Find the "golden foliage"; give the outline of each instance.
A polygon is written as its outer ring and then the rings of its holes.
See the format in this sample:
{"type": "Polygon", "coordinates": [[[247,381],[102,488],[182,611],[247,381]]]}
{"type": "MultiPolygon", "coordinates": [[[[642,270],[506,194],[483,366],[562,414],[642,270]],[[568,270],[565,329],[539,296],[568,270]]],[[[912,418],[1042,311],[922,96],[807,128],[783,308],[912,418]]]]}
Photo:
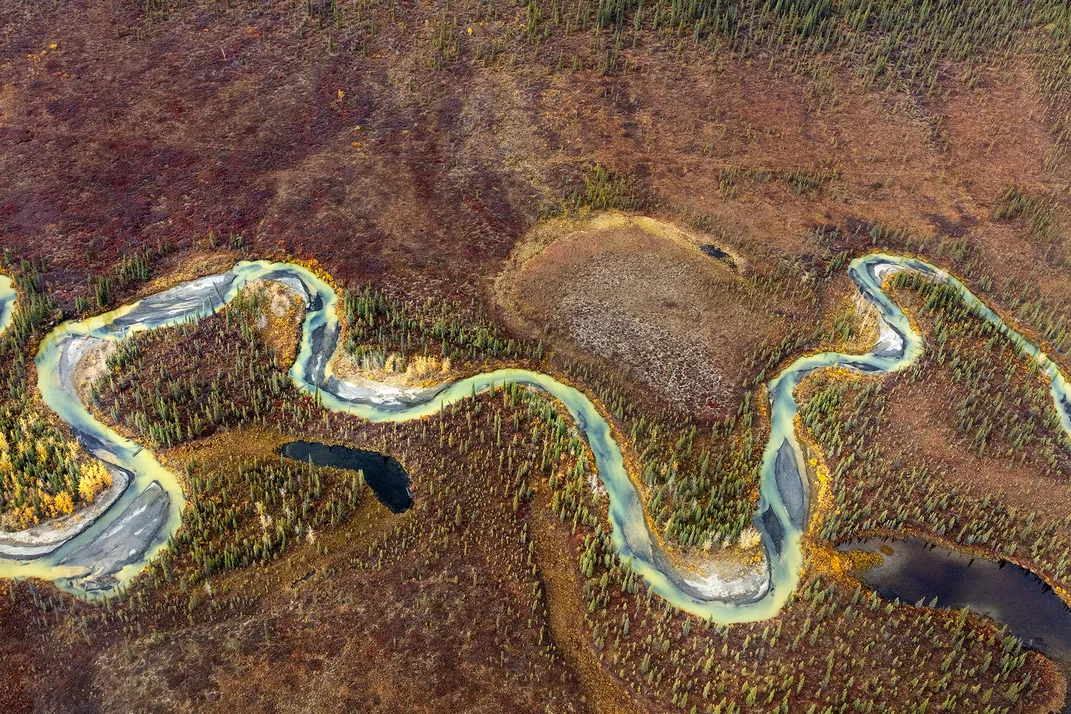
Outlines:
{"type": "Polygon", "coordinates": [[[405,373],[407,381],[422,380],[432,377],[438,378],[449,373],[451,368],[450,358],[440,360],[435,357],[430,357],[418,356],[409,360],[405,373]]]}
{"type": "Polygon", "coordinates": [[[79,493],[84,503],[92,503],[101,491],[112,485],[112,477],[102,462],[95,460],[84,467],[79,484],[79,493]]]}
{"type": "Polygon", "coordinates": [[[68,515],[74,511],[74,503],[70,493],[65,490],[57,495],[53,501],[53,505],[57,512],[56,515],[68,515]]]}

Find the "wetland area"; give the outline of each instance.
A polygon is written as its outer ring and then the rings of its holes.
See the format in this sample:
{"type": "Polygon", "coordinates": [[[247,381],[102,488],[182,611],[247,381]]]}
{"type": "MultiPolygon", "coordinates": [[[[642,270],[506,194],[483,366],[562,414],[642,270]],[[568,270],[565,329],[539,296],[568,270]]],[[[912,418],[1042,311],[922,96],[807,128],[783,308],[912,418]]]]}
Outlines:
{"type": "MultiPolygon", "coordinates": [[[[854,260],[847,270],[862,296],[880,315],[879,341],[868,354],[821,352],[797,359],[768,382],[770,431],[762,461],[761,492],[752,524],[761,537],[762,567],[728,578],[710,563],[681,567],[674,562],[659,539],[652,536],[637,487],[626,470],[623,454],[601,412],[578,390],[541,373],[505,368],[429,389],[424,401],[371,396],[334,375],[331,368],[341,332],[335,308],[340,298],[326,281],[300,266],[267,262],[241,263],[230,272],[188,282],[88,321],[63,324],[43,340],[36,360],[40,390],[86,448],[129,477],[130,486],[103,515],[51,551],[30,559],[6,558],[0,572],[11,577],[47,577],[74,593],[97,596],[115,591],[137,575],[173,536],[182,513],[184,498],[179,481],[148,451],[95,420],[72,385],[71,376],[94,341],[122,340],[139,331],[164,329],[202,319],[224,309],[248,285],[267,281],[285,286],[304,302],[306,312],[296,359],[288,372],[295,385],[327,408],[374,421],[401,422],[425,418],[481,393],[514,385],[544,394],[561,403],[593,457],[601,491],[607,495],[614,555],[659,598],[716,625],[773,618],[798,588],[813,490],[796,437],[796,387],[805,377],[824,368],[845,368],[873,376],[909,368],[922,352],[922,339],[901,309],[888,298],[882,284],[893,274],[910,270],[948,285],[982,319],[1020,346],[1021,354],[1036,361],[1049,381],[1051,397],[1065,431],[1071,423],[1063,407],[1071,396],[1061,371],[954,278],[923,261],[877,253],[854,260]]],[[[911,540],[889,545],[866,541],[845,547],[882,554],[880,563],[863,571],[862,578],[883,597],[951,608],[963,607],[1007,625],[1026,644],[1066,664],[1071,626],[1066,606],[1053,591],[1020,567],[962,561],[964,557],[911,540]]],[[[358,488],[367,484],[382,504],[396,515],[413,508],[410,476],[396,459],[371,450],[300,440],[281,445],[280,456],[306,465],[356,472],[358,488]]]]}
{"type": "Polygon", "coordinates": [[[478,0],[96,0],[86,3],[11,0],[0,4],[0,713],[21,714],[304,712],[328,714],[1066,714],[1071,663],[1071,118],[1071,6],[1064,0],[776,0],[526,0],[516,5],[478,0]]]}

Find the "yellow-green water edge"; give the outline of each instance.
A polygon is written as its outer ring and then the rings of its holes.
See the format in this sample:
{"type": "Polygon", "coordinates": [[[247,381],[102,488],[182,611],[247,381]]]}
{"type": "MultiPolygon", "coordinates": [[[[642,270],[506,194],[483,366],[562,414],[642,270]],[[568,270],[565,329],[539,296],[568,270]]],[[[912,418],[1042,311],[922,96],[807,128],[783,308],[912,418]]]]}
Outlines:
{"type": "MultiPolygon", "coordinates": [[[[613,541],[618,552],[660,597],[688,612],[722,623],[761,620],[775,615],[795,589],[803,563],[800,537],[806,525],[809,501],[800,448],[794,434],[795,388],[808,373],[827,367],[842,367],[882,375],[911,365],[921,352],[921,340],[902,311],[882,291],[882,280],[891,271],[909,269],[925,273],[953,285],[965,300],[1043,366],[1050,379],[1052,394],[1065,429],[1071,435],[1071,423],[1065,405],[1069,397],[1067,381],[1041,351],[1007,325],[955,278],[919,259],[874,253],[852,261],[848,271],[865,299],[877,308],[883,322],[880,341],[870,353],[860,355],[826,352],[799,358],[768,383],[771,429],[761,464],[760,499],[754,522],[761,535],[770,569],[759,585],[742,588],[731,582],[702,583],[693,574],[676,569],[661,552],[648,530],[638,491],[626,472],[621,451],[607,423],[585,394],[542,373],[517,369],[498,370],[455,382],[413,401],[379,399],[335,377],[329,366],[339,336],[336,293],[326,282],[301,265],[260,261],[238,263],[230,272],[190,282],[94,318],[64,323],[45,338],[36,357],[39,387],[47,405],[68,424],[90,452],[132,473],[131,483],[116,504],[83,533],[37,560],[0,560],[0,576],[36,576],[51,579],[66,590],[93,595],[108,594],[130,580],[163,547],[180,524],[184,498],[176,476],[161,465],[151,452],[94,419],[70,387],[70,374],[87,347],[99,340],[120,340],[135,331],[165,327],[210,314],[231,300],[244,285],[256,280],[275,280],[299,292],[307,303],[299,353],[289,374],[301,390],[317,396],[325,407],[373,421],[406,421],[429,415],[470,395],[512,382],[547,392],[570,412],[591,447],[600,479],[608,492],[613,541]],[[105,551],[128,514],[143,505],[151,488],[158,510],[166,495],[166,509],[130,563],[103,578],[86,577],[87,566],[70,564],[80,553],[105,551]]],[[[0,293],[0,301],[10,320],[10,299],[0,293]]]]}
{"type": "Polygon", "coordinates": [[[0,333],[10,325],[14,312],[15,303],[17,298],[17,292],[14,284],[10,277],[4,275],[0,275],[0,333]]]}

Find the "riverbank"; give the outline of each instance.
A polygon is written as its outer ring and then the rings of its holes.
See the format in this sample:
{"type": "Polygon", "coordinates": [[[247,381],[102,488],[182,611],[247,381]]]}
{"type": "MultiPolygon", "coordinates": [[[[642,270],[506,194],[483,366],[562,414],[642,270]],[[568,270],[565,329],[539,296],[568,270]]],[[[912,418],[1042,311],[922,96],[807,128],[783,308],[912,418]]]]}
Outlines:
{"type": "Polygon", "coordinates": [[[112,466],[106,466],[112,479],[112,485],[99,493],[92,503],[83,506],[70,514],[57,518],[50,519],[25,530],[10,532],[0,531],[0,557],[12,559],[34,559],[50,554],[85,531],[110,509],[123,494],[130,482],[130,475],[126,470],[112,466]]]}
{"type": "MultiPolygon", "coordinates": [[[[781,585],[761,590],[773,594],[773,599],[758,597],[749,606],[728,604],[686,583],[687,575],[664,571],[671,563],[658,561],[643,505],[624,465],[622,453],[611,435],[612,430],[593,404],[579,392],[545,376],[517,370],[503,370],[477,376],[442,388],[436,395],[440,404],[451,403],[468,395],[508,381],[537,386],[562,401],[588,437],[599,475],[609,494],[614,539],[623,554],[631,555],[642,573],[663,596],[687,608],[737,620],[749,611],[774,612],[789,594],[802,563],[798,540],[803,524],[799,516],[789,517],[785,499],[799,501],[785,483],[783,463],[800,459],[793,434],[795,409],[792,393],[802,374],[843,361],[859,369],[890,371],[914,360],[919,348],[906,315],[879,293],[886,265],[931,270],[927,267],[878,255],[856,261],[849,270],[863,294],[882,310],[883,320],[911,341],[899,354],[852,356],[824,353],[801,358],[771,383],[771,434],[763,460],[762,496],[756,521],[769,556],[772,581],[781,585]]],[[[187,282],[137,304],[132,310],[122,309],[88,322],[81,330],[97,339],[115,339],[111,324],[128,329],[159,329],[228,303],[245,284],[267,279],[291,286],[301,294],[308,305],[300,351],[290,374],[303,390],[314,393],[327,407],[367,418],[398,421],[433,413],[438,406],[422,402],[399,411],[396,404],[385,410],[350,395],[350,386],[332,375],[327,368],[337,348],[340,330],[336,307],[339,299],[329,285],[304,268],[263,262],[239,264],[232,273],[187,282]]],[[[135,454],[139,449],[93,420],[77,400],[46,388],[42,381],[42,390],[52,406],[95,438],[111,442],[115,451],[135,454]]],[[[176,521],[182,493],[166,470],[153,465],[154,484],[165,478],[168,491],[179,495],[172,507],[170,521],[176,521]]],[[[72,365],[58,370],[60,384],[73,393],[68,383],[72,365]]],[[[51,345],[47,340],[37,361],[40,366],[58,358],[47,356],[51,345]]],[[[82,352],[68,349],[61,353],[76,364],[82,352]]],[[[740,592],[719,581],[718,594],[740,592]]],[[[795,470],[796,488],[803,486],[798,466],[795,470]]],[[[66,335],[64,345],[74,344],[66,335]]]]}
{"type": "MultiPolygon", "coordinates": [[[[417,492],[412,511],[401,515],[394,535],[366,553],[347,555],[350,564],[376,569],[403,561],[411,573],[429,564],[406,559],[414,544],[425,543],[443,556],[457,546],[452,529],[483,535],[481,500],[440,502],[458,488],[485,485],[505,513],[503,538],[534,549],[524,519],[532,506],[532,477],[556,490],[551,507],[565,523],[572,522],[594,648],[610,660],[618,677],[643,691],[649,686],[675,704],[702,696],[702,679],[673,673],[712,645],[713,617],[694,618],[696,611],[757,623],[715,627],[728,650],[755,663],[769,658],[813,683],[805,696],[818,703],[828,697],[818,669],[796,655],[785,661],[774,643],[784,627],[817,650],[839,653],[846,626],[883,648],[848,656],[846,663],[889,661],[925,629],[925,620],[908,608],[883,612],[870,602],[861,622],[844,615],[853,596],[822,576],[792,569],[797,554],[800,498],[786,477],[801,471],[784,468],[795,420],[791,397],[798,376],[842,358],[858,369],[887,369],[891,356],[815,355],[804,357],[770,386],[770,430],[756,521],[771,563],[772,595],[751,604],[728,604],[695,598],[674,579],[683,575],[658,559],[647,529],[643,504],[631,480],[614,426],[584,394],[544,374],[505,369],[450,385],[439,395],[443,403],[387,413],[346,401],[331,390],[309,389],[281,413],[316,432],[358,435],[396,444],[419,490],[422,480],[411,459],[422,453],[436,469],[433,479],[425,475],[428,503],[417,492]],[[607,493],[598,503],[588,481],[593,465],[607,493]],[[569,429],[574,423],[585,436],[593,463],[585,467],[580,440],[569,429]],[[556,398],[556,408],[521,387],[533,387],[556,398]],[[502,481],[485,484],[476,473],[497,473],[502,481]],[[416,538],[425,514],[432,530],[416,538]],[[502,423],[513,421],[502,443],[502,423]],[[553,462],[565,472],[543,471],[553,462]],[[673,607],[683,601],[685,613],[673,607]]],[[[337,499],[317,508],[316,520],[305,522],[296,500],[319,498],[323,476],[281,462],[256,461],[221,471],[191,464],[186,477],[192,530],[178,532],[176,553],[161,553],[142,583],[166,587],[172,568],[182,568],[183,581],[195,584],[185,611],[217,612],[211,604],[220,593],[210,574],[238,563],[266,568],[289,548],[319,548],[316,534],[338,522],[337,499]],[[241,515],[244,538],[222,551],[213,546],[241,515]],[[232,489],[264,505],[208,496],[232,489]],[[276,501],[275,482],[295,485],[281,490],[276,501]]],[[[337,333],[328,293],[307,316],[293,379],[316,374],[337,333]]],[[[542,583],[521,549],[516,558],[475,539],[485,557],[508,565],[501,580],[525,606],[512,614],[543,612],[542,583]]],[[[971,639],[933,640],[934,652],[967,658],[976,667],[989,645],[969,629],[971,639]]],[[[742,701],[753,695],[748,681],[719,668],[734,688],[724,695],[742,701]]],[[[315,566],[286,580],[286,588],[300,593],[318,578],[315,566]]],[[[235,345],[222,344],[219,362],[235,361],[237,373],[246,374],[250,365],[234,358],[235,345]]],[[[1040,660],[1027,656],[1015,665],[1016,677],[1038,672],[1040,660]]],[[[168,321],[179,318],[174,306],[161,298],[152,303],[168,321]]],[[[145,309],[120,316],[129,324],[152,324],[145,309]]],[[[279,378],[270,374],[267,379],[234,383],[242,394],[279,378]]],[[[926,687],[940,688],[936,662],[925,670],[926,687]]],[[[240,316],[224,314],[220,318],[234,329],[242,328],[240,316]]],[[[854,677],[850,663],[836,674],[841,684],[854,677]]],[[[1038,696],[1033,688],[1023,693],[1023,703],[1032,706],[1038,696]]],[[[905,355],[910,356],[910,333],[905,333],[905,355]]],[[[188,289],[176,296],[190,306],[188,289]]],[[[134,599],[138,609],[157,607],[134,599]]],[[[249,607],[233,597],[231,607],[249,607]]],[[[557,653],[546,651],[553,665],[557,653]]],[[[473,569],[474,586],[481,575],[473,569]]]]}

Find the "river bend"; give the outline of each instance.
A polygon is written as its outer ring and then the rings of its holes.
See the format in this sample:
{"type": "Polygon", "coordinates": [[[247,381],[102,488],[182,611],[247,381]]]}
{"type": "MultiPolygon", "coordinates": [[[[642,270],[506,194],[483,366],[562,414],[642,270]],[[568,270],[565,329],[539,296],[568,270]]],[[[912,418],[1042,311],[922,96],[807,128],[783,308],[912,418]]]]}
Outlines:
{"type": "MultiPolygon", "coordinates": [[[[1071,435],[1070,394],[1065,378],[1041,350],[1012,329],[955,278],[919,259],[875,253],[852,260],[848,271],[863,297],[880,315],[880,339],[869,353],[858,355],[826,351],[798,358],[767,384],[770,407],[770,432],[761,463],[760,496],[753,523],[760,533],[766,557],[762,565],[740,575],[700,574],[674,566],[648,530],[640,498],[609,425],[585,394],[545,374],[519,369],[501,369],[425,390],[388,392],[350,383],[333,374],[330,361],[339,344],[338,296],[328,283],[301,265],[260,261],[239,263],[228,272],[191,281],[96,317],[63,323],[44,338],[35,357],[39,388],[44,400],[90,454],[104,461],[117,481],[115,502],[100,512],[82,517],[60,537],[44,535],[13,542],[0,537],[0,577],[45,577],[71,593],[99,596],[112,593],[141,571],[179,527],[185,500],[176,475],[162,466],[152,452],[95,419],[76,394],[72,373],[89,350],[103,341],[118,341],[137,331],[157,329],[210,315],[232,300],[244,286],[259,280],[280,282],[301,296],[306,307],[299,352],[288,374],[301,391],[318,395],[324,407],[372,421],[406,421],[430,415],[475,393],[511,382],[539,389],[560,402],[570,412],[591,448],[599,476],[608,494],[613,545],[659,596],[686,611],[721,623],[762,620],[775,615],[796,587],[803,563],[801,536],[808,523],[811,495],[800,446],[794,432],[795,388],[808,373],[836,366],[881,375],[911,366],[921,353],[921,339],[902,310],[881,289],[886,276],[900,270],[915,270],[951,284],[980,315],[1014,340],[1025,354],[1037,360],[1049,378],[1052,395],[1064,429],[1071,435]]],[[[11,281],[0,277],[0,329],[10,323],[16,297],[11,281]]]]}

